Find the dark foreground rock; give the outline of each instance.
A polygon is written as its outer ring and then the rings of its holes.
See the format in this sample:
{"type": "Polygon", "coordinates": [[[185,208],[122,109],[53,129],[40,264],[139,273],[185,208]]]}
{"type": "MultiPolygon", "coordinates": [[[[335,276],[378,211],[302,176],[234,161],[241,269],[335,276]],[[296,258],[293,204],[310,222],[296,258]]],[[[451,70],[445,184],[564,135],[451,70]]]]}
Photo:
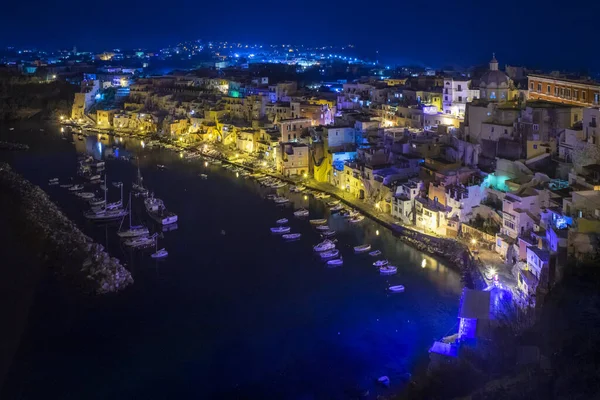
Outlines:
{"type": "Polygon", "coordinates": [[[0,163],[0,196],[10,198],[11,209],[2,211],[13,213],[13,226],[6,227],[27,241],[33,251],[39,252],[49,266],[55,268],[56,272],[73,282],[84,292],[102,294],[120,291],[134,282],[131,274],[120,264],[119,260],[105,252],[103,246],[96,243],[63,214],[43,190],[31,183],[15,172],[6,164],[0,163]]]}

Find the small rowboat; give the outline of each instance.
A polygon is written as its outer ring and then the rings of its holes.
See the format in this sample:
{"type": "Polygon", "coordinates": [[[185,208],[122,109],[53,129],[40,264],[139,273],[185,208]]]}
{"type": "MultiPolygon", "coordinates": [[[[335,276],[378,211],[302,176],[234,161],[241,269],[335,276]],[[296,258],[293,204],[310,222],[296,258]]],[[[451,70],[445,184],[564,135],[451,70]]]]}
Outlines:
{"type": "Polygon", "coordinates": [[[389,263],[388,260],[379,260],[375,262],[372,264],[376,267],[381,267],[387,265],[389,263]]]}
{"type": "Polygon", "coordinates": [[[322,237],[330,237],[335,235],[337,231],[331,230],[328,231],[320,233],[324,236],[322,237]]]}
{"type": "Polygon", "coordinates": [[[94,193],[90,192],[83,192],[79,193],[76,193],[77,196],[83,199],[88,199],[86,200],[92,199],[95,197],[94,193]]]}
{"type": "Polygon", "coordinates": [[[354,251],[357,253],[361,253],[369,251],[371,249],[371,245],[369,244],[365,244],[357,246],[354,247],[354,251]]]}
{"type": "Polygon", "coordinates": [[[287,218],[284,218],[277,220],[276,223],[281,225],[284,224],[288,223],[288,219],[287,218]]]}
{"type": "Polygon", "coordinates": [[[282,235],[282,238],[286,240],[295,240],[300,238],[301,237],[301,233],[293,233],[291,234],[286,234],[282,235]]]}
{"type": "Polygon", "coordinates": [[[327,220],[325,219],[311,219],[309,222],[313,225],[322,225],[327,223],[327,220]]]}
{"type": "Polygon", "coordinates": [[[369,255],[372,256],[378,256],[382,254],[383,253],[379,250],[376,250],[369,252],[369,255]]]}
{"type": "Polygon", "coordinates": [[[380,274],[385,275],[392,275],[397,273],[397,267],[389,265],[385,266],[383,266],[379,268],[380,272],[380,274]]]}
{"type": "Polygon", "coordinates": [[[396,293],[400,293],[404,292],[405,289],[403,285],[396,285],[394,286],[390,286],[389,289],[392,292],[396,293]]]}
{"type": "Polygon", "coordinates": [[[316,227],[317,230],[322,231],[328,231],[330,230],[329,226],[325,225],[320,225],[316,227]]]}
{"type": "Polygon", "coordinates": [[[330,206],[330,211],[332,212],[336,212],[341,211],[344,207],[343,205],[339,204],[332,206],[331,208],[330,206]]]}
{"type": "Polygon", "coordinates": [[[335,249],[332,250],[320,253],[320,257],[323,259],[327,259],[337,257],[339,254],[339,250],[335,249]]]}
{"type": "Polygon", "coordinates": [[[364,221],[364,216],[362,215],[357,215],[349,220],[350,223],[357,223],[362,221],[363,219],[364,221]]]}
{"type": "Polygon", "coordinates": [[[294,216],[299,217],[307,217],[309,215],[309,211],[305,209],[300,209],[294,212],[294,216]]]}
{"type": "Polygon", "coordinates": [[[73,186],[73,184],[61,184],[60,187],[63,188],[69,188],[73,186]]]}
{"type": "Polygon", "coordinates": [[[156,259],[161,258],[167,257],[168,255],[168,251],[167,251],[163,248],[152,254],[151,253],[151,257],[156,259]]]}
{"type": "Polygon", "coordinates": [[[340,202],[340,200],[332,200],[334,201],[326,202],[327,206],[332,207],[339,204],[340,202]]]}
{"type": "Polygon", "coordinates": [[[277,234],[285,233],[289,233],[290,231],[290,227],[282,226],[278,226],[280,227],[276,227],[270,228],[271,232],[277,234]]]}
{"type": "Polygon", "coordinates": [[[335,267],[343,265],[343,261],[340,257],[340,259],[335,259],[327,261],[327,265],[330,267],[335,267]]]}

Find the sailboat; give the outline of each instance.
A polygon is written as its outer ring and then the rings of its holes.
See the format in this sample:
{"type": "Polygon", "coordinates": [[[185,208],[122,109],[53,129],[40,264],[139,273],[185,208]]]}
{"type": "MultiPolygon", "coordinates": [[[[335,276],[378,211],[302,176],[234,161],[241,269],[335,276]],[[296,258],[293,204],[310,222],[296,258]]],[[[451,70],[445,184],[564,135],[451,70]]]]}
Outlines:
{"type": "MultiPolygon", "coordinates": [[[[112,204],[119,204],[111,209],[107,207],[99,209],[93,209],[89,211],[84,214],[85,218],[96,221],[111,221],[115,220],[120,219],[127,215],[128,211],[121,208],[122,202],[122,197],[123,193],[121,187],[121,201],[112,204]]],[[[104,191],[104,200],[106,205],[107,191],[104,191]]],[[[105,176],[105,183],[106,181],[106,174],[105,176]]]]}
{"type": "Polygon", "coordinates": [[[143,185],[143,178],[142,178],[139,166],[139,159],[138,161],[137,180],[132,185],[132,189],[136,194],[136,196],[147,196],[149,192],[143,185]]]}
{"type": "Polygon", "coordinates": [[[124,216],[117,233],[119,237],[124,238],[129,238],[136,237],[149,234],[148,228],[142,225],[132,226],[132,213],[131,192],[129,195],[128,211],[129,217],[129,229],[125,230],[121,230],[124,220],[124,216]]]}

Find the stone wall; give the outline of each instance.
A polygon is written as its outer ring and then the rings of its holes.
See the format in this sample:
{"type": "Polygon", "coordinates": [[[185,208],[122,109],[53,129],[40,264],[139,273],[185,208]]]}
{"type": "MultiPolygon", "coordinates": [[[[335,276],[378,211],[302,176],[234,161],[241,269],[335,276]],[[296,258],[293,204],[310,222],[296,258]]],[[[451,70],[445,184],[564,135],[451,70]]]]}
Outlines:
{"type": "Polygon", "coordinates": [[[122,290],[134,282],[129,271],[122,266],[119,261],[105,252],[103,246],[96,243],[61,212],[44,191],[11,170],[10,165],[2,163],[0,167],[0,194],[11,209],[3,211],[12,213],[11,226],[3,227],[27,241],[30,248],[50,267],[54,268],[57,273],[66,278],[84,292],[88,293],[103,294],[122,290]]]}

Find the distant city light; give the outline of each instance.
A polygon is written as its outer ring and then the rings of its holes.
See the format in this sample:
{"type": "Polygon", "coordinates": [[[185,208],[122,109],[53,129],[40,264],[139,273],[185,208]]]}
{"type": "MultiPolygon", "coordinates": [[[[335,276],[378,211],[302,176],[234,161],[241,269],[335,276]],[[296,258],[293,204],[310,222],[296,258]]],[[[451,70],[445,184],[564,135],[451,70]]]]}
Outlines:
{"type": "Polygon", "coordinates": [[[426,266],[426,259],[423,259],[421,265],[422,268],[425,268],[426,266]]]}

